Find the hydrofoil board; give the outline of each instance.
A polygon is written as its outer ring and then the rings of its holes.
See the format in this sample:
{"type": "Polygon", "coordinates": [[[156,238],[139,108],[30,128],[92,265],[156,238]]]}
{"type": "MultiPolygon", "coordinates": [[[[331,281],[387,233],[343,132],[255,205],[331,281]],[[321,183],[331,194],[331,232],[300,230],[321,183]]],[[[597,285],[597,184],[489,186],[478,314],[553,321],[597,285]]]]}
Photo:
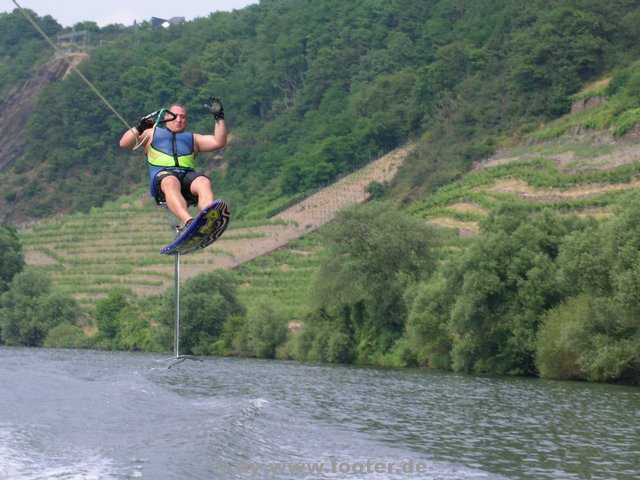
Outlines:
{"type": "Polygon", "coordinates": [[[226,229],[230,221],[230,211],[228,205],[222,200],[215,200],[213,203],[201,210],[182,234],[170,244],[166,246],[161,250],[161,254],[171,255],[176,254],[184,255],[206,247],[212,243],[220,237],[226,229]]]}

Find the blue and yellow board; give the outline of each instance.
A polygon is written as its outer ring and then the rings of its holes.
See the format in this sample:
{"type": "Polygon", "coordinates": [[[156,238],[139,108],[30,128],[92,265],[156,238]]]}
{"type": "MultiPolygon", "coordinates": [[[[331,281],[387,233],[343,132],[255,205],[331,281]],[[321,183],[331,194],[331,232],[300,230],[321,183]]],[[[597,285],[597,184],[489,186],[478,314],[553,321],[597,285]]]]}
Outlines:
{"type": "Polygon", "coordinates": [[[228,226],[230,221],[230,213],[228,205],[223,200],[215,200],[214,202],[203,209],[199,213],[193,220],[187,229],[173,242],[162,249],[160,254],[186,254],[206,247],[219,238],[228,226]]]}

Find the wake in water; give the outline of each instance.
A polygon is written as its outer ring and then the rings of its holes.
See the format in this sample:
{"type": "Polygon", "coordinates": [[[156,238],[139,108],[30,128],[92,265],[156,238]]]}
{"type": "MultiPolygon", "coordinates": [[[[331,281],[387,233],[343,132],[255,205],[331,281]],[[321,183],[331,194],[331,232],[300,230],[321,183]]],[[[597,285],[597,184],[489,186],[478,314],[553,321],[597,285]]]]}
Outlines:
{"type": "Polygon", "coordinates": [[[121,480],[141,478],[152,480],[340,479],[369,480],[468,480],[585,478],[586,471],[594,478],[632,479],[640,468],[637,440],[640,430],[633,412],[640,411],[640,397],[635,389],[519,379],[485,378],[427,372],[348,368],[241,359],[206,358],[167,369],[157,355],[106,352],[0,348],[0,480],[121,480]]]}
{"type": "Polygon", "coordinates": [[[142,465],[119,465],[114,459],[106,457],[94,450],[82,449],[78,447],[70,449],[66,445],[63,449],[42,427],[32,426],[24,426],[0,425],[0,479],[23,480],[94,480],[129,479],[142,477],[142,465]]]}

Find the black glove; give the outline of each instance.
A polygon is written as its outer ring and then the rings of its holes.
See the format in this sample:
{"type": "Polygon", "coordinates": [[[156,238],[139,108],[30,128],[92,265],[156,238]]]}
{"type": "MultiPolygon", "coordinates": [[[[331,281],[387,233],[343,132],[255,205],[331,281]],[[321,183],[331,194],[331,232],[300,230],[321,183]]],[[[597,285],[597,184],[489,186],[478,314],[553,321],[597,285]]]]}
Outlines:
{"type": "Polygon", "coordinates": [[[134,127],[138,132],[138,134],[142,134],[142,132],[150,128],[154,127],[159,111],[155,111],[146,115],[142,117],[139,121],[134,127]]]}
{"type": "Polygon", "coordinates": [[[224,119],[224,110],[220,100],[218,98],[211,96],[208,101],[203,104],[204,108],[206,108],[214,117],[216,121],[219,120],[224,119]]]}

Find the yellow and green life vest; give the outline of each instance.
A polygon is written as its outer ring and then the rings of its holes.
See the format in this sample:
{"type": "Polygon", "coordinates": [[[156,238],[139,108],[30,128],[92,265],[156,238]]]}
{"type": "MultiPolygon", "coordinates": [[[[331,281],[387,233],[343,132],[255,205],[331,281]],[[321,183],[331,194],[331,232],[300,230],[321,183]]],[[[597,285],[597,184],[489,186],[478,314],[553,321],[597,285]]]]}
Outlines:
{"type": "Polygon", "coordinates": [[[156,128],[152,142],[147,152],[147,159],[149,164],[156,167],[168,167],[195,168],[195,157],[196,157],[193,133],[189,132],[176,133],[166,128],[156,128]]]}

